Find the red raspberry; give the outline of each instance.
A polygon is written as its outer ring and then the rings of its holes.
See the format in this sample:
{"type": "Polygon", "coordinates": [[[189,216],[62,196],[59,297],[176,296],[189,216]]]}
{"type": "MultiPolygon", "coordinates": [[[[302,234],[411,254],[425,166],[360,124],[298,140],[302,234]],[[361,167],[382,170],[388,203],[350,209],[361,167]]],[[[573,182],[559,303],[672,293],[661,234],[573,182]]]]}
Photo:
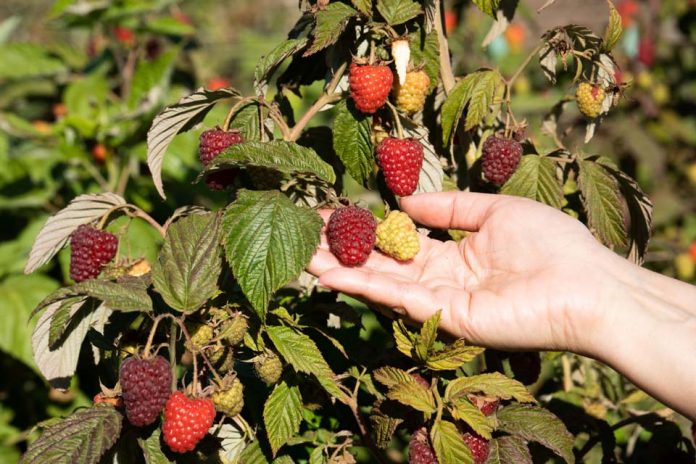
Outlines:
{"type": "MultiPolygon", "coordinates": [[[[206,166],[223,151],[231,145],[238,144],[243,142],[243,138],[240,132],[236,131],[224,131],[218,128],[214,128],[203,132],[200,137],[199,152],[199,158],[204,167],[206,166]]],[[[211,190],[221,190],[233,183],[239,171],[236,169],[228,169],[212,173],[206,176],[205,181],[208,186],[211,190]]]]}
{"type": "Polygon", "coordinates": [[[485,141],[482,148],[482,165],[484,176],[492,183],[499,186],[503,184],[510,178],[517,168],[521,159],[523,149],[520,143],[514,140],[495,136],[490,136],[485,141]]]}
{"type": "Polygon", "coordinates": [[[407,196],[412,194],[415,190],[418,184],[419,176],[423,161],[423,147],[415,138],[400,139],[391,137],[387,137],[376,147],[377,160],[383,172],[386,184],[393,193],[400,196],[407,196]]]}
{"type": "Polygon", "coordinates": [[[474,432],[467,432],[462,435],[463,440],[469,448],[474,459],[474,464],[484,464],[487,460],[490,449],[489,441],[474,432]]]}
{"type": "Polygon", "coordinates": [[[128,358],[122,363],[120,371],[120,380],[127,418],[134,426],[144,426],[153,423],[159,415],[171,394],[171,382],[172,378],[170,366],[167,360],[159,355],[149,359],[139,359],[132,357],[128,358]]]}
{"type": "Polygon", "coordinates": [[[352,62],[349,72],[349,81],[350,93],[357,109],[362,112],[370,114],[374,113],[385,104],[392,87],[393,79],[393,74],[389,67],[384,65],[359,65],[352,62]]]}
{"type": "Polygon", "coordinates": [[[347,266],[354,266],[364,264],[374,247],[376,238],[376,222],[371,212],[356,206],[347,206],[335,210],[330,217],[327,227],[327,236],[330,250],[338,259],[341,263],[347,266]]]}
{"type": "Polygon", "coordinates": [[[500,402],[498,398],[483,396],[469,395],[469,399],[485,416],[489,416],[495,412],[496,412],[499,406],[500,402]]]}
{"type": "Polygon", "coordinates": [[[429,381],[422,376],[421,374],[417,373],[410,373],[411,377],[416,380],[417,384],[418,383],[422,386],[428,389],[430,389],[431,385],[429,381]]]}
{"type": "Polygon", "coordinates": [[[163,432],[164,440],[172,451],[182,453],[193,450],[199,442],[206,434],[213,423],[215,416],[214,403],[208,399],[190,399],[182,391],[175,391],[166,403],[164,413],[163,432]]]}
{"type": "Polygon", "coordinates": [[[426,428],[422,427],[412,434],[409,444],[409,464],[437,464],[438,460],[432,447],[429,441],[428,434],[426,428]]]}
{"type": "Polygon", "coordinates": [[[530,385],[536,382],[541,372],[541,359],[538,352],[515,352],[510,355],[509,359],[510,367],[514,375],[515,379],[526,385],[530,385]]]}
{"type": "Polygon", "coordinates": [[[100,230],[88,225],[80,225],[72,234],[71,241],[70,276],[75,282],[79,282],[97,277],[99,275],[105,264],[112,260],[116,254],[118,246],[118,240],[116,236],[105,231],[100,230]]]}

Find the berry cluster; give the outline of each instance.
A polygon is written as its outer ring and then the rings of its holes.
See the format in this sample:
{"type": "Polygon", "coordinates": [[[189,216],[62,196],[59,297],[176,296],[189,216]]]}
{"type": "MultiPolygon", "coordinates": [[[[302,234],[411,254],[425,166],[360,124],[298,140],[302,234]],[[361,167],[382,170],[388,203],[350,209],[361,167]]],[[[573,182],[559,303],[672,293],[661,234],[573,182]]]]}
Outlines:
{"type": "Polygon", "coordinates": [[[422,427],[412,434],[409,444],[409,464],[437,464],[438,460],[429,439],[426,427],[422,427]]]}
{"type": "Polygon", "coordinates": [[[170,366],[167,360],[159,355],[149,359],[128,358],[122,363],[119,376],[126,413],[126,416],[131,424],[139,427],[151,424],[156,420],[171,394],[172,375],[170,366]]]}
{"type": "Polygon", "coordinates": [[[72,234],[70,243],[71,247],[70,266],[70,276],[75,282],[79,282],[97,277],[107,263],[113,259],[116,254],[118,246],[118,240],[116,236],[105,231],[100,230],[88,225],[80,225],[72,234]]]}

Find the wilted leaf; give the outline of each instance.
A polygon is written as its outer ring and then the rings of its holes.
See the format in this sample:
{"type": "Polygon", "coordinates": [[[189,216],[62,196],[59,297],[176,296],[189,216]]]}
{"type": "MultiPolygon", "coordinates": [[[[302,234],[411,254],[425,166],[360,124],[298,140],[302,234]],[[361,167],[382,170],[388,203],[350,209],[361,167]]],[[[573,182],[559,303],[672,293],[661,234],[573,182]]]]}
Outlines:
{"type": "Polygon", "coordinates": [[[400,418],[396,418],[381,414],[374,414],[369,417],[372,427],[373,436],[376,446],[382,449],[386,449],[388,446],[397,428],[404,420],[400,418]]]}

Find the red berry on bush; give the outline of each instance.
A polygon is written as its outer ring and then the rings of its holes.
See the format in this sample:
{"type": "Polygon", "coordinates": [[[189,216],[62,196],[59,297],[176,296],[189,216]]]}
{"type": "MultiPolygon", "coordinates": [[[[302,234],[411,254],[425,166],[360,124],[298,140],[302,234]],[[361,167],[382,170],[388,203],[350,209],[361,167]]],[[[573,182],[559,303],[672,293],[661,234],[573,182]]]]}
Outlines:
{"type": "Polygon", "coordinates": [[[164,441],[172,451],[180,453],[192,451],[212,426],[215,416],[214,402],[209,399],[196,399],[188,398],[182,391],[175,391],[167,401],[164,412],[163,433],[164,441]]]}
{"type": "Polygon", "coordinates": [[[437,464],[438,460],[430,443],[426,427],[422,427],[412,434],[409,444],[409,464],[437,464]]]}
{"type": "Polygon", "coordinates": [[[343,265],[350,266],[362,265],[367,259],[374,247],[376,238],[376,222],[371,212],[365,209],[355,206],[347,206],[335,210],[330,217],[327,227],[327,237],[330,250],[343,265]]]}
{"type": "MultiPolygon", "coordinates": [[[[206,166],[222,152],[231,145],[238,144],[243,142],[243,138],[240,132],[236,131],[225,131],[218,128],[214,128],[203,132],[200,137],[199,150],[199,158],[204,167],[206,166]]],[[[239,171],[236,169],[225,169],[225,170],[214,172],[206,176],[205,181],[208,186],[211,190],[222,190],[233,183],[239,171]]]]}
{"type": "Polygon", "coordinates": [[[419,176],[423,161],[423,147],[415,138],[400,139],[392,137],[387,137],[380,142],[376,149],[377,160],[379,165],[382,170],[388,188],[395,194],[401,196],[407,196],[412,194],[416,189],[419,180],[419,176]]]}
{"type": "Polygon", "coordinates": [[[469,448],[474,459],[474,464],[483,464],[487,461],[490,450],[490,442],[475,432],[467,432],[462,435],[463,440],[469,448]]]}
{"type": "Polygon", "coordinates": [[[510,178],[517,168],[521,159],[523,150],[520,143],[512,139],[505,138],[494,136],[490,136],[485,141],[482,148],[482,166],[483,172],[487,180],[494,184],[499,186],[503,184],[510,178]]]}
{"type": "Polygon", "coordinates": [[[108,232],[100,230],[88,225],[81,225],[73,232],[71,237],[70,276],[75,282],[79,282],[97,277],[99,275],[105,264],[112,260],[116,254],[118,246],[118,240],[116,236],[108,232]]]}
{"type": "Polygon", "coordinates": [[[349,72],[349,81],[350,93],[357,109],[362,112],[370,114],[374,113],[385,104],[392,87],[393,81],[393,74],[389,67],[384,65],[359,65],[352,62],[349,72]]]}
{"type": "Polygon", "coordinates": [[[122,363],[120,371],[120,380],[127,417],[130,423],[136,426],[144,426],[153,423],[161,412],[171,394],[171,383],[172,379],[170,366],[167,360],[159,355],[149,359],[128,358],[122,363]]]}

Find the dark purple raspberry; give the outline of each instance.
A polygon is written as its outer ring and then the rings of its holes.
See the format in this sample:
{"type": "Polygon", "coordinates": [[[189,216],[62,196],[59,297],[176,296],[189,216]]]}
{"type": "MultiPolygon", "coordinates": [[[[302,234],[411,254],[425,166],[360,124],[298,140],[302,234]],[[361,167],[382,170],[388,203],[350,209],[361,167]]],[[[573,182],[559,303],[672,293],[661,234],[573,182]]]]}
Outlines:
{"type": "Polygon", "coordinates": [[[160,414],[171,394],[171,383],[172,379],[170,366],[167,360],[159,355],[149,359],[128,358],[122,363],[120,371],[120,380],[127,418],[134,426],[144,426],[153,423],[160,414]]]}
{"type": "Polygon", "coordinates": [[[100,230],[88,225],[81,225],[72,233],[71,240],[70,276],[75,282],[79,282],[97,277],[99,275],[105,264],[112,260],[116,254],[118,246],[118,240],[116,236],[108,232],[100,230]]]}
{"type": "Polygon", "coordinates": [[[430,443],[427,431],[424,426],[413,433],[409,445],[409,464],[438,464],[438,460],[430,443]]]}
{"type": "MultiPolygon", "coordinates": [[[[199,158],[204,167],[206,166],[222,152],[231,145],[238,144],[243,142],[243,138],[240,132],[236,131],[224,131],[218,128],[214,128],[203,132],[200,137],[199,154],[199,158]]],[[[239,169],[226,169],[206,175],[205,181],[208,187],[212,190],[221,190],[232,184],[239,173],[239,169]]]]}
{"type": "Polygon", "coordinates": [[[523,150],[521,144],[515,140],[494,136],[490,136],[485,141],[482,148],[482,166],[483,172],[487,180],[496,185],[501,186],[510,178],[517,168],[521,159],[523,150]]]}
{"type": "Polygon", "coordinates": [[[474,464],[484,464],[487,460],[490,450],[490,442],[475,432],[467,432],[462,435],[463,440],[469,448],[474,459],[474,464]]]}
{"type": "Polygon", "coordinates": [[[226,169],[211,173],[205,176],[205,182],[208,188],[215,191],[224,190],[228,186],[232,184],[236,178],[240,170],[234,169],[226,169]]]}
{"type": "Polygon", "coordinates": [[[395,194],[401,196],[407,196],[412,194],[416,190],[424,157],[422,145],[415,138],[400,139],[392,137],[387,137],[380,142],[376,149],[377,160],[384,176],[385,182],[390,190],[395,194]]]}
{"type": "Polygon", "coordinates": [[[517,352],[510,354],[509,360],[510,367],[515,379],[526,385],[530,385],[536,382],[541,372],[541,359],[538,352],[517,352]]]}
{"type": "Polygon", "coordinates": [[[343,265],[350,266],[362,265],[367,259],[374,247],[376,238],[376,222],[371,212],[356,206],[347,206],[335,210],[330,217],[327,227],[327,237],[330,250],[343,265]]]}

